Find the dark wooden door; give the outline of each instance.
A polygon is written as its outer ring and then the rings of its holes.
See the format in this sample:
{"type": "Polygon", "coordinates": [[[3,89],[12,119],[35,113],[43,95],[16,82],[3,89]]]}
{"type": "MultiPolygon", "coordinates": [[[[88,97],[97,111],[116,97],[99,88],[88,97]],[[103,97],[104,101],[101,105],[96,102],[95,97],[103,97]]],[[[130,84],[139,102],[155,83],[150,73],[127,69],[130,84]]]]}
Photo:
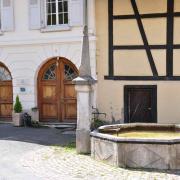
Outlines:
{"type": "Polygon", "coordinates": [[[74,85],[71,81],[78,75],[77,70],[74,65],[67,60],[63,59],[57,59],[55,58],[44,65],[40,71],[39,77],[38,80],[38,93],[39,101],[40,117],[40,121],[53,122],[75,122],[77,118],[77,101],[75,89],[74,85]]]}
{"type": "Polygon", "coordinates": [[[138,122],[145,123],[153,123],[157,122],[157,115],[156,92],[156,86],[125,86],[125,122],[130,123],[134,123],[138,122]]]}

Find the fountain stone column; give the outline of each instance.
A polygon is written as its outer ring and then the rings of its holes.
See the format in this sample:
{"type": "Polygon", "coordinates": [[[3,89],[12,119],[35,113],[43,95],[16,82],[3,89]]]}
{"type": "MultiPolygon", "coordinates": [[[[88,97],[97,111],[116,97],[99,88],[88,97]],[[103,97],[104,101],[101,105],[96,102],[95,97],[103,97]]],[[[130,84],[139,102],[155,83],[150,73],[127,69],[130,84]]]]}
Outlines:
{"type": "Polygon", "coordinates": [[[76,139],[76,149],[77,153],[84,154],[86,154],[90,153],[90,135],[91,117],[91,112],[92,106],[91,102],[92,86],[94,83],[94,81],[79,77],[77,78],[76,79],[76,83],[75,88],[77,92],[77,120],[76,139]]]}
{"type": "Polygon", "coordinates": [[[76,147],[77,153],[81,153],[85,154],[90,153],[90,136],[91,116],[91,111],[92,107],[91,96],[93,92],[93,86],[96,82],[96,81],[91,75],[90,59],[89,48],[88,28],[85,24],[84,29],[83,43],[82,50],[81,65],[79,71],[79,77],[73,80],[75,83],[75,87],[77,94],[77,119],[76,140],[76,147]]]}

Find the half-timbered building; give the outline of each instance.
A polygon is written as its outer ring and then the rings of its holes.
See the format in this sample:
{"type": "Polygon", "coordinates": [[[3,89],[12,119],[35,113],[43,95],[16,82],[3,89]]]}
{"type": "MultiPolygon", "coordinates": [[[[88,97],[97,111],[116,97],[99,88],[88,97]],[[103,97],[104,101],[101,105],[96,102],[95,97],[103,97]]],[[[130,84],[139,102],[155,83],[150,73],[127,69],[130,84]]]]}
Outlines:
{"type": "Polygon", "coordinates": [[[97,103],[100,111],[108,114],[107,119],[114,121],[119,121],[123,123],[136,122],[153,123],[180,123],[180,63],[180,0],[96,0],[96,17],[97,39],[97,60],[98,82],[98,99],[97,103]]]}

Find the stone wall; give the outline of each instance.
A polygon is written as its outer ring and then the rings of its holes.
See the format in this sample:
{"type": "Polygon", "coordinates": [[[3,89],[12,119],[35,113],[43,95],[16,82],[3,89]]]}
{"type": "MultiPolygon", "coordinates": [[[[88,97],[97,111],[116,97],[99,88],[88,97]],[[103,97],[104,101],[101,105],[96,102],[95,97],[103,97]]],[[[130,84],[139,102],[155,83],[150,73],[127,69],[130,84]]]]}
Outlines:
{"type": "Polygon", "coordinates": [[[114,166],[127,168],[160,169],[180,169],[180,142],[176,144],[176,142],[174,143],[170,140],[168,144],[162,143],[157,144],[155,139],[153,144],[153,142],[149,143],[134,143],[113,142],[107,139],[106,140],[101,138],[93,137],[91,137],[91,156],[95,159],[99,161],[102,161],[114,166]]]}

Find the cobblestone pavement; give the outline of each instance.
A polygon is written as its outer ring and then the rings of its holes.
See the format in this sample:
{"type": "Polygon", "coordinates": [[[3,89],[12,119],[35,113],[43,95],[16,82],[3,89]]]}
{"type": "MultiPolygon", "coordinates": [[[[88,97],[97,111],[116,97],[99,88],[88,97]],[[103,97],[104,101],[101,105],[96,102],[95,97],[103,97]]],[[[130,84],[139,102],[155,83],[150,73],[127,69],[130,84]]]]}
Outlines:
{"type": "Polygon", "coordinates": [[[75,134],[69,132],[63,133],[61,130],[53,128],[30,128],[18,127],[14,127],[10,124],[1,124],[0,122],[0,180],[44,180],[45,178],[43,177],[41,178],[35,174],[30,171],[29,170],[29,169],[22,166],[20,159],[25,155],[31,152],[35,152],[41,149],[55,144],[61,146],[69,143],[75,140],[75,134]]]}
{"type": "Polygon", "coordinates": [[[75,136],[74,132],[62,132],[61,130],[52,128],[42,128],[38,129],[30,128],[16,128],[9,124],[0,124],[0,180],[69,180],[77,179],[94,180],[142,180],[180,180],[180,172],[155,172],[135,170],[131,170],[119,168],[115,168],[111,166],[107,165],[102,162],[98,162],[94,160],[89,156],[81,155],[77,155],[75,151],[72,146],[64,147],[63,146],[71,142],[75,141],[75,136]]]}
{"type": "Polygon", "coordinates": [[[142,180],[180,180],[180,172],[172,172],[159,171],[161,172],[147,171],[133,170],[127,169],[117,168],[107,165],[102,162],[98,162],[94,160],[89,156],[81,155],[77,155],[74,150],[70,150],[65,148],[59,147],[45,147],[37,151],[26,154],[24,156],[21,160],[21,164],[28,169],[34,174],[40,178],[43,178],[49,180],[63,179],[64,180],[82,179],[89,180],[93,179],[94,180],[142,180]]]}

